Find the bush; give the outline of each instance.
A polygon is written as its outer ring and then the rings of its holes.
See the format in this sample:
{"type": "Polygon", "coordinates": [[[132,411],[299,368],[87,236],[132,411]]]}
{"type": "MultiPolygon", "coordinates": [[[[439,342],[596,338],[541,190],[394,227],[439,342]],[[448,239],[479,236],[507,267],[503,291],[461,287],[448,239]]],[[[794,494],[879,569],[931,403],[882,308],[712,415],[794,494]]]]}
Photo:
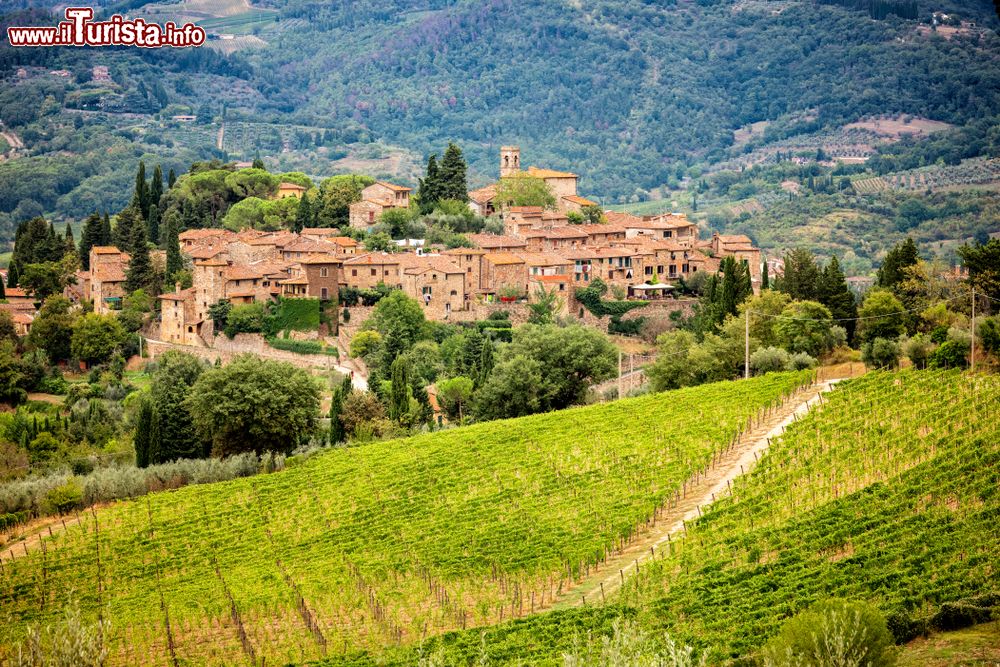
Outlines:
{"type": "Polygon", "coordinates": [[[73,477],[64,483],[50,490],[46,494],[43,508],[47,513],[54,514],[64,514],[83,506],[83,489],[77,478],[73,477]]]}
{"type": "Polygon", "coordinates": [[[336,347],[327,347],[318,341],[312,340],[302,340],[290,339],[270,338],[267,343],[273,348],[292,352],[300,354],[324,354],[338,357],[338,352],[336,347]]]}
{"type": "Polygon", "coordinates": [[[929,357],[927,367],[937,369],[964,368],[967,364],[967,357],[971,348],[955,340],[945,340],[929,357]]]}
{"type": "Polygon", "coordinates": [[[974,601],[961,600],[961,601],[944,603],[931,619],[930,623],[933,628],[940,631],[952,631],[991,621],[993,617],[993,608],[987,605],[979,604],[974,601]]]}
{"type": "Polygon", "coordinates": [[[893,340],[889,340],[884,338],[877,338],[865,343],[862,348],[862,360],[869,368],[884,369],[892,369],[897,368],[901,352],[899,344],[893,340]]]}
{"type": "Polygon", "coordinates": [[[928,360],[933,350],[933,344],[929,339],[922,334],[918,334],[913,337],[905,341],[902,346],[902,352],[911,362],[916,369],[923,369],[927,367],[928,360]]]}
{"type": "Polygon", "coordinates": [[[789,359],[787,370],[797,371],[815,368],[817,361],[815,358],[804,352],[799,352],[792,355],[789,359]]]}
{"type": "Polygon", "coordinates": [[[888,629],[886,619],[876,608],[866,603],[840,600],[828,600],[817,604],[785,622],[779,634],[768,643],[764,651],[764,665],[769,667],[825,667],[832,665],[865,665],[871,667],[888,667],[895,664],[894,638],[888,629]]]}
{"type": "Polygon", "coordinates": [[[750,358],[750,365],[751,369],[755,375],[761,375],[770,372],[780,372],[785,370],[789,366],[790,360],[790,356],[788,352],[781,348],[770,346],[772,347],[760,348],[753,353],[750,358]]]}
{"type": "Polygon", "coordinates": [[[981,341],[983,350],[995,356],[1000,356],[1000,316],[983,320],[978,327],[978,335],[981,341]]]}
{"type": "Polygon", "coordinates": [[[253,303],[234,306],[229,313],[224,331],[227,337],[232,338],[239,333],[261,333],[264,328],[265,314],[263,304],[253,303]]]}

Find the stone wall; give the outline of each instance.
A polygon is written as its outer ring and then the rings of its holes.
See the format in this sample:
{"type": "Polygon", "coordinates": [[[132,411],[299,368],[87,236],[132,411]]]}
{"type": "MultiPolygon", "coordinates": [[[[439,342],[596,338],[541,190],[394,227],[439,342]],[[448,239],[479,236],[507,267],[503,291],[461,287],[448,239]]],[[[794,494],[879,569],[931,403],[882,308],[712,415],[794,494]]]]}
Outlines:
{"type": "Polygon", "coordinates": [[[230,362],[235,356],[245,353],[251,353],[266,359],[288,362],[298,367],[308,369],[318,368],[334,370],[339,364],[338,358],[331,355],[322,355],[302,354],[273,348],[266,344],[262,336],[255,334],[238,334],[231,340],[222,334],[214,338],[212,347],[200,347],[168,343],[151,339],[146,340],[149,356],[154,359],[167,350],[179,350],[213,362],[220,360],[224,363],[230,362]]]}

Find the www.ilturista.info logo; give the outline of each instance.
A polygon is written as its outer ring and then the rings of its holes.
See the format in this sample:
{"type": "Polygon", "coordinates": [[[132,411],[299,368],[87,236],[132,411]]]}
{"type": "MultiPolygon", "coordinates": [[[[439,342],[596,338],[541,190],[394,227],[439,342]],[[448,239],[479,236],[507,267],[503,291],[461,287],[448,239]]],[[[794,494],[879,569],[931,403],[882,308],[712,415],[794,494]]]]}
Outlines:
{"type": "Polygon", "coordinates": [[[56,27],[7,27],[9,43],[13,46],[134,46],[146,48],[202,46],[206,38],[205,29],[189,22],[180,27],[171,21],[164,24],[150,23],[141,18],[129,19],[116,14],[106,21],[92,22],[94,12],[92,8],[70,8],[65,9],[66,21],[61,21],[56,27]]]}

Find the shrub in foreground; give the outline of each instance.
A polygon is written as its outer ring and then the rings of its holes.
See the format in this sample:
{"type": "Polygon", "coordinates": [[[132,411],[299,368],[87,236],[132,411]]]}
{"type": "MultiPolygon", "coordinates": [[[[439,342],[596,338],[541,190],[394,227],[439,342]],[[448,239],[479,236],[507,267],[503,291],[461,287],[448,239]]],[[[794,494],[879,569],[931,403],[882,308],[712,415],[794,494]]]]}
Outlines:
{"type": "Polygon", "coordinates": [[[885,617],[871,604],[838,600],[827,600],[819,603],[800,613],[786,622],[778,635],[771,640],[763,650],[763,667],[891,667],[896,662],[893,636],[888,629],[885,617]]]}

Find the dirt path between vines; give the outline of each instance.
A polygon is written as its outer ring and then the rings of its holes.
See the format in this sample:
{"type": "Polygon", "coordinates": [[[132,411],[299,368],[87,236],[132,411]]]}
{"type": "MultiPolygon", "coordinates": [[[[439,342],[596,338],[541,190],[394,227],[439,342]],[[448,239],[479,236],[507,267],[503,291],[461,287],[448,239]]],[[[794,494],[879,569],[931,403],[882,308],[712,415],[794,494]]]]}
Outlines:
{"type": "Polygon", "coordinates": [[[13,528],[2,535],[3,539],[0,543],[0,564],[5,563],[24,556],[41,548],[40,544],[43,537],[48,537],[78,524],[81,516],[78,512],[76,515],[42,517],[31,521],[27,524],[13,528]],[[14,536],[20,536],[16,540],[14,536]]]}
{"type": "Polygon", "coordinates": [[[776,410],[751,428],[732,449],[723,452],[705,474],[688,480],[677,503],[660,510],[651,526],[647,526],[622,552],[608,557],[607,562],[558,596],[550,603],[535,608],[534,612],[591,604],[600,604],[610,596],[649,559],[659,556],[672,535],[684,530],[684,523],[700,517],[700,508],[711,504],[715,498],[725,496],[733,480],[749,471],[769,445],[771,439],[779,436],[792,421],[805,415],[838,380],[834,379],[817,383],[799,390],[776,410]]]}

